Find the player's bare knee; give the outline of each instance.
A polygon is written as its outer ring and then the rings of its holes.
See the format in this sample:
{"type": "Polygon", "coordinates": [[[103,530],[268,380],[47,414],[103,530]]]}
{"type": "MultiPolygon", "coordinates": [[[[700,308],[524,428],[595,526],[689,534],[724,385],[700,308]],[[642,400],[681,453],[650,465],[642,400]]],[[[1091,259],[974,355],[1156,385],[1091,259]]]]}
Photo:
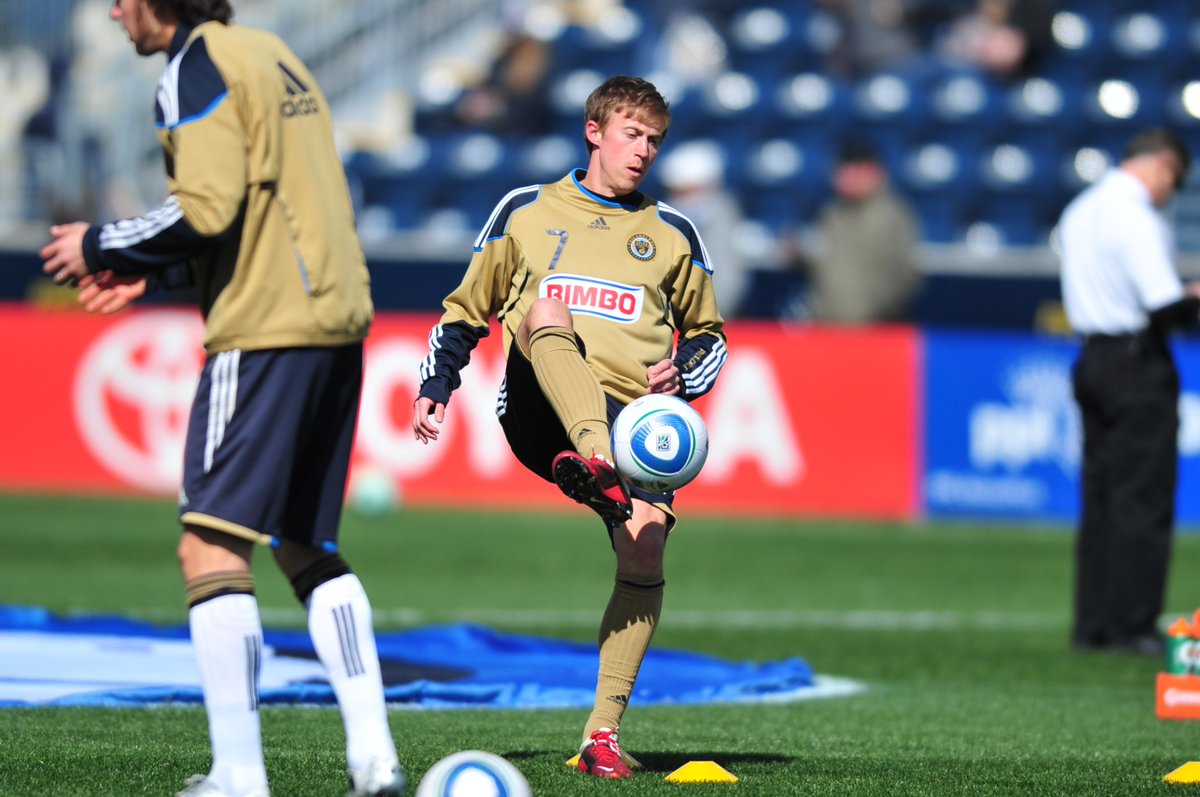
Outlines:
{"type": "Polygon", "coordinates": [[[664,563],[661,555],[656,556],[642,552],[635,552],[632,556],[618,557],[617,570],[642,579],[655,580],[662,580],[664,572],[664,563]]]}
{"type": "Polygon", "coordinates": [[[613,547],[616,554],[618,571],[633,574],[646,578],[661,578],[664,570],[666,532],[662,524],[654,524],[630,530],[628,526],[635,526],[631,522],[627,527],[614,535],[613,547]]]}
{"type": "Polygon", "coordinates": [[[574,327],[569,307],[558,299],[543,298],[534,301],[531,309],[522,320],[518,328],[516,337],[519,348],[526,357],[531,357],[531,344],[539,330],[567,330],[570,336],[574,337],[574,327]]]}
{"type": "Polygon", "coordinates": [[[522,325],[527,325],[528,332],[544,326],[561,326],[573,329],[573,322],[570,309],[567,304],[557,298],[544,297],[535,300],[531,305],[530,310],[522,321],[522,325]]]}
{"type": "Polygon", "coordinates": [[[562,327],[570,330],[574,329],[570,308],[560,300],[551,298],[541,298],[534,301],[518,328],[518,340],[522,345],[523,351],[527,351],[530,337],[536,330],[546,327],[562,327]]]}
{"type": "Polygon", "coordinates": [[[218,572],[249,572],[253,546],[250,542],[215,530],[194,526],[185,526],[177,548],[177,556],[185,581],[218,572]]]}

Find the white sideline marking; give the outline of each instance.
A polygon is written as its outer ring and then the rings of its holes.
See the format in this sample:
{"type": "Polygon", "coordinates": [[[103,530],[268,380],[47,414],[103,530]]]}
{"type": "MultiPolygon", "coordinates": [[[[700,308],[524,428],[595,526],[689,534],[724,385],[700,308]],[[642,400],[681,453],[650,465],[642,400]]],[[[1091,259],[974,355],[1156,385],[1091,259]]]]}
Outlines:
{"type": "MultiPolygon", "coordinates": [[[[868,631],[929,631],[946,630],[1003,631],[1065,628],[1069,623],[1065,612],[1038,612],[913,610],[909,611],[873,609],[853,610],[666,610],[661,625],[672,628],[695,629],[770,630],[837,628],[868,631]]],[[[374,609],[376,628],[399,628],[461,622],[529,629],[558,628],[593,628],[599,621],[602,607],[586,609],[502,609],[480,608],[438,612],[414,608],[374,609]]],[[[262,607],[262,622],[269,626],[303,626],[307,620],[306,611],[298,607],[262,607]]],[[[178,617],[175,613],[155,608],[128,611],[124,614],[154,621],[178,617]]]]}
{"type": "MultiPolygon", "coordinates": [[[[662,623],[668,627],[695,629],[709,628],[758,630],[811,628],[815,629],[834,628],[875,631],[882,630],[1019,630],[1050,629],[1067,624],[1066,616],[1052,613],[1038,613],[859,610],[850,611],[830,610],[718,610],[668,610],[663,613],[662,623]]],[[[375,613],[376,621],[383,626],[404,624],[423,625],[441,621],[499,624],[527,628],[566,627],[593,627],[599,622],[601,608],[591,609],[559,610],[547,609],[468,609],[443,613],[424,612],[416,609],[381,610],[375,613]]],[[[305,616],[301,610],[284,609],[280,612],[293,622],[304,622],[305,616]]],[[[277,610],[268,609],[264,613],[264,621],[277,610]]]]}

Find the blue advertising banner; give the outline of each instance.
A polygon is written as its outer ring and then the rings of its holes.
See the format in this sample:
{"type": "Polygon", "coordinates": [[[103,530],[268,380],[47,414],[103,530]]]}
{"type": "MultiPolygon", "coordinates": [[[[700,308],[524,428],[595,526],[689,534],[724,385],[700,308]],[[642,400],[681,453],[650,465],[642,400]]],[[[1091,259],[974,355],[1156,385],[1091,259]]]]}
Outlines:
{"type": "Polygon", "coordinates": [[[1078,503],[1076,487],[1080,453],[1081,426],[1071,390],[1071,367],[1078,349],[1072,341],[1021,334],[958,332],[927,332],[924,424],[926,464],[924,485],[925,507],[930,516],[1018,517],[1064,519],[1073,517],[1078,503]]]}
{"type": "Polygon", "coordinates": [[[1177,494],[1177,519],[1181,524],[1200,525],[1200,341],[1190,337],[1176,343],[1173,347],[1181,381],[1179,447],[1180,455],[1180,467],[1177,494]]]}
{"type": "MultiPolygon", "coordinates": [[[[1079,508],[1078,478],[1082,446],[1082,429],[1071,387],[1071,369],[1079,348],[1075,340],[1014,333],[929,331],[925,335],[924,427],[925,455],[923,494],[925,511],[929,517],[984,517],[1074,521],[1079,508]]],[[[1185,340],[1174,346],[1182,380],[1180,447],[1181,460],[1178,517],[1181,523],[1200,523],[1200,437],[1200,344],[1185,340]]]]}

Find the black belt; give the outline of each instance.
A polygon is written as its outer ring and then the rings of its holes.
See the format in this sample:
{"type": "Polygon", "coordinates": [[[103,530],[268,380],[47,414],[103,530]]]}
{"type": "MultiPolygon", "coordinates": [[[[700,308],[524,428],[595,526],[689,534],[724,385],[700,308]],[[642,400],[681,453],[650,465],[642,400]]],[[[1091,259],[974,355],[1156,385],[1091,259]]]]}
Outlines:
{"type": "Polygon", "coordinates": [[[1131,333],[1111,334],[1101,333],[1087,334],[1083,335],[1084,342],[1091,343],[1118,343],[1142,340],[1146,339],[1149,333],[1145,330],[1139,332],[1131,333]]]}
{"type": "Polygon", "coordinates": [[[1123,346],[1136,353],[1167,352],[1165,337],[1150,328],[1138,332],[1115,334],[1096,333],[1082,335],[1085,345],[1096,346],[1123,346]]]}

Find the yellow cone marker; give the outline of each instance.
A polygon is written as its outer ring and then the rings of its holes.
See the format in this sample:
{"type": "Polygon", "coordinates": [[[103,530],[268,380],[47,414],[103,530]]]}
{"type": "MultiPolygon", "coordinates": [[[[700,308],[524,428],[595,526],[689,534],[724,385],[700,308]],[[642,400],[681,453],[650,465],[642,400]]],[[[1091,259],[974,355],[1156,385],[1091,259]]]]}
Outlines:
{"type": "Polygon", "coordinates": [[[578,764],[581,756],[577,754],[565,762],[566,766],[572,768],[576,768],[578,764]]]}
{"type": "Polygon", "coordinates": [[[1179,767],[1164,777],[1165,781],[1173,783],[1190,784],[1200,783],[1200,761],[1190,761],[1179,767]]]}
{"type": "Polygon", "coordinates": [[[666,777],[666,781],[676,783],[736,783],[739,779],[718,764],[712,761],[690,761],[677,769],[666,777]]]}

